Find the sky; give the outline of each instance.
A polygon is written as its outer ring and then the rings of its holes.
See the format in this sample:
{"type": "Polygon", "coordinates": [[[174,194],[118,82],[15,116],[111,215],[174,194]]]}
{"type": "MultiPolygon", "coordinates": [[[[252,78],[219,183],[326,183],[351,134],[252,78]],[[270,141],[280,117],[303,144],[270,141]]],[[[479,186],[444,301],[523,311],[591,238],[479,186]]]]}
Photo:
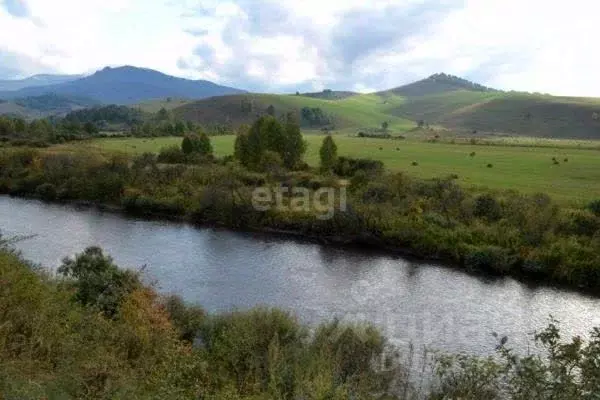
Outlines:
{"type": "Polygon", "coordinates": [[[457,75],[493,88],[578,96],[600,96],[600,54],[596,42],[600,3],[590,0],[295,0],[0,0],[0,79],[16,79],[40,73],[88,74],[107,66],[130,65],[155,69],[172,75],[193,79],[207,79],[217,83],[260,92],[318,91],[326,88],[367,92],[392,88],[441,72],[457,75]]]}

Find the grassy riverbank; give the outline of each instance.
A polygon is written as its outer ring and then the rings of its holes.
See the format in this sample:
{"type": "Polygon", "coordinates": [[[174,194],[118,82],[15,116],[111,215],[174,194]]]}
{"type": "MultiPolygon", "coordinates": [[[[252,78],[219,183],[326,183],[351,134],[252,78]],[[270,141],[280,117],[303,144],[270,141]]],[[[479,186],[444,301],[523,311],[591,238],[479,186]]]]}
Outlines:
{"type": "Polygon", "coordinates": [[[541,282],[552,282],[600,293],[600,243],[596,234],[600,226],[599,209],[568,208],[560,205],[544,194],[527,195],[512,191],[496,192],[464,190],[455,176],[426,180],[411,177],[405,174],[387,172],[376,162],[341,159],[335,169],[337,175],[322,175],[313,170],[293,171],[277,168],[267,172],[251,172],[230,159],[213,161],[206,159],[195,164],[160,164],[154,155],[133,156],[80,150],[65,152],[20,149],[0,154],[0,192],[22,196],[31,196],[51,201],[85,201],[122,208],[128,213],[186,219],[199,224],[216,224],[234,229],[287,232],[341,243],[358,244],[407,251],[419,257],[445,261],[470,271],[522,277],[541,282]],[[321,188],[332,189],[334,194],[346,189],[348,206],[341,210],[337,202],[328,202],[326,211],[313,208],[291,209],[292,197],[284,195],[279,208],[272,204],[269,210],[258,210],[253,204],[253,191],[258,187],[278,190],[283,187],[305,188],[312,197],[321,188]],[[325,211],[331,218],[320,218],[325,211]]]}
{"type": "Polygon", "coordinates": [[[600,356],[600,334],[592,333],[588,344],[578,339],[562,341],[555,322],[535,336],[540,354],[519,358],[506,346],[506,339],[500,339],[497,354],[494,358],[480,358],[463,355],[435,355],[419,361],[393,347],[374,327],[330,321],[311,327],[302,324],[291,314],[275,309],[260,309],[216,315],[205,314],[201,307],[186,305],[177,297],[161,295],[141,283],[137,273],[119,268],[100,248],[90,248],[63,263],[57,277],[51,277],[22,260],[0,240],[0,397],[10,399],[199,399],[229,400],[285,399],[344,400],[348,399],[435,400],[458,398],[470,400],[489,399],[593,399],[600,388],[600,370],[595,362],[600,356]],[[422,363],[423,367],[415,377],[415,363],[422,363]]]}
{"type": "MultiPolygon", "coordinates": [[[[399,140],[352,137],[338,134],[335,138],[339,155],[356,158],[367,158],[382,161],[389,170],[396,172],[404,172],[412,176],[427,179],[454,174],[458,176],[457,181],[465,188],[485,188],[499,190],[513,189],[523,193],[545,193],[564,205],[581,206],[596,198],[600,190],[600,143],[594,142],[513,138],[477,139],[475,145],[464,139],[451,142],[442,138],[437,143],[427,142],[422,138],[399,140]]],[[[78,151],[121,152],[131,155],[139,155],[148,152],[157,154],[162,148],[181,143],[181,137],[161,137],[157,138],[106,138],[73,143],[56,147],[56,151],[78,151]]],[[[307,143],[306,163],[315,167],[319,164],[319,148],[324,136],[319,134],[303,135],[307,143]]],[[[215,155],[221,157],[233,154],[235,135],[211,137],[215,155]]]]}

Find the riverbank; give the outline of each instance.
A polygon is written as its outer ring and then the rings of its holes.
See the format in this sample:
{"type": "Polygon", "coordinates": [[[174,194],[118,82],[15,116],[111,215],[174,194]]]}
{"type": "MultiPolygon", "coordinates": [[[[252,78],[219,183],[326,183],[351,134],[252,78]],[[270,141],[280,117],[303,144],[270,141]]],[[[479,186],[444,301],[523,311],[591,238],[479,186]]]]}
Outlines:
{"type": "MultiPolygon", "coordinates": [[[[299,231],[276,229],[265,227],[233,227],[217,222],[199,222],[189,215],[176,215],[152,212],[133,212],[121,205],[95,202],[91,201],[56,201],[48,202],[35,197],[17,196],[22,199],[73,207],[77,209],[90,209],[136,219],[142,219],[148,221],[167,221],[189,225],[199,229],[208,228],[251,234],[266,238],[283,239],[290,239],[306,243],[313,243],[346,250],[366,250],[376,255],[391,255],[401,257],[406,260],[421,263],[431,262],[437,265],[476,277],[488,279],[501,279],[505,277],[501,275],[478,270],[468,270],[459,264],[450,262],[439,257],[433,257],[418,253],[407,247],[392,246],[381,241],[371,235],[339,236],[340,235],[324,236],[313,235],[299,231]]],[[[570,285],[543,279],[545,277],[534,277],[523,274],[514,274],[509,277],[532,288],[547,287],[589,295],[595,298],[600,298],[597,292],[584,287],[574,287],[570,285]]]]}
{"type": "Polygon", "coordinates": [[[538,356],[519,356],[506,345],[508,338],[498,336],[497,356],[493,359],[467,355],[438,354],[424,360],[423,369],[415,372],[412,355],[402,353],[370,324],[343,323],[336,319],[311,327],[301,323],[292,313],[265,308],[214,314],[184,303],[177,297],[159,295],[139,281],[135,273],[120,269],[100,248],[90,248],[64,261],[59,269],[60,279],[50,278],[2,247],[0,256],[0,395],[31,400],[45,397],[135,399],[151,398],[241,400],[293,398],[346,400],[355,396],[364,399],[417,400],[437,400],[445,398],[485,399],[520,399],[524,392],[530,398],[590,399],[600,388],[596,379],[599,337],[592,333],[589,340],[562,341],[555,320],[534,338],[544,351],[538,356]]]}
{"type": "Polygon", "coordinates": [[[363,160],[340,159],[337,176],[317,174],[311,171],[277,171],[270,173],[259,173],[246,170],[227,160],[190,165],[157,164],[153,155],[146,155],[132,159],[121,156],[106,157],[98,154],[56,154],[25,150],[4,154],[0,161],[0,193],[39,198],[49,201],[84,202],[127,214],[186,221],[202,226],[220,226],[235,230],[267,232],[292,235],[326,243],[350,246],[365,246],[426,260],[440,261],[473,273],[513,277],[530,282],[550,283],[596,294],[600,293],[600,241],[595,237],[600,225],[599,209],[570,209],[560,207],[544,194],[528,196],[513,192],[492,193],[466,191],[458,185],[453,177],[425,181],[383,171],[380,163],[363,160]],[[342,210],[335,201],[330,203],[330,219],[321,218],[323,211],[310,208],[293,211],[288,205],[295,199],[287,195],[283,199],[283,208],[272,206],[266,211],[258,210],[253,206],[252,196],[256,188],[302,188],[312,194],[322,188],[338,190],[344,181],[348,193],[347,206],[342,210]]]}

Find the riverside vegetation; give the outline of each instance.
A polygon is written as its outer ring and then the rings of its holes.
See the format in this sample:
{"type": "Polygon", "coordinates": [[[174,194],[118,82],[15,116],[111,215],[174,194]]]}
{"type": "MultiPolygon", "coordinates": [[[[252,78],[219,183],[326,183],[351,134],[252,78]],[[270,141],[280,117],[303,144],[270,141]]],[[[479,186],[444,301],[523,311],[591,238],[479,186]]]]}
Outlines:
{"type": "MultiPolygon", "coordinates": [[[[121,208],[130,213],[179,218],[202,224],[217,224],[235,229],[285,231],[329,241],[376,246],[403,251],[425,258],[445,260],[470,271],[502,275],[523,276],[533,280],[564,284],[600,293],[600,201],[593,201],[585,208],[563,208],[545,194],[526,195],[512,191],[496,192],[465,190],[456,181],[456,176],[425,180],[386,171],[382,162],[338,156],[333,137],[326,138],[321,154],[321,168],[315,171],[302,161],[305,149],[298,125],[292,113],[282,121],[270,116],[261,117],[252,127],[242,128],[235,145],[235,155],[218,159],[213,156],[209,137],[203,134],[186,136],[182,145],[163,149],[158,155],[99,154],[85,151],[66,152],[30,149],[6,149],[0,155],[0,192],[15,195],[36,197],[50,201],[87,201],[121,208]],[[346,210],[335,209],[331,219],[317,219],[320,210],[310,209],[293,210],[288,207],[272,207],[265,211],[255,210],[251,196],[256,187],[281,188],[305,188],[313,193],[321,188],[347,188],[346,210]]],[[[284,205],[296,200],[288,193],[283,194],[284,205]]]]}
{"type": "Polygon", "coordinates": [[[311,328],[300,323],[293,315],[274,309],[258,309],[211,316],[197,306],[186,305],[178,297],[161,295],[142,283],[139,273],[120,269],[100,248],[92,247],[73,257],[64,260],[56,276],[49,276],[44,270],[26,262],[3,240],[0,250],[0,397],[10,399],[228,399],[313,399],[317,400],[376,399],[473,399],[595,399],[600,388],[600,329],[595,328],[587,342],[579,338],[563,341],[556,320],[534,337],[540,352],[534,355],[519,356],[507,347],[505,338],[500,340],[495,356],[485,358],[438,354],[424,359],[422,372],[433,374],[426,380],[411,375],[411,357],[403,357],[373,326],[344,324],[334,320],[311,328]]]}

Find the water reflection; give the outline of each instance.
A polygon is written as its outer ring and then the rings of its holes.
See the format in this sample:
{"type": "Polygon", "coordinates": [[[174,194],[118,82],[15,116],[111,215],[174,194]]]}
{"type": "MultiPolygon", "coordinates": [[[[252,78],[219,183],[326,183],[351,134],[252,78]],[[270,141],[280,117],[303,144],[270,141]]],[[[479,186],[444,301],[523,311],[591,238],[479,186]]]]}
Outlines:
{"type": "Polygon", "coordinates": [[[120,265],[135,268],[146,265],[147,280],[157,280],[160,290],[181,295],[188,301],[199,303],[211,311],[242,309],[259,305],[276,306],[296,312],[303,320],[313,323],[336,316],[348,320],[373,322],[380,326],[395,344],[405,345],[410,342],[417,348],[427,346],[442,350],[489,354],[497,343],[491,332],[509,336],[509,343],[526,352],[531,332],[544,327],[550,314],[562,321],[566,335],[585,335],[592,326],[600,325],[600,300],[554,288],[529,287],[513,280],[470,276],[454,269],[418,263],[414,261],[365,250],[351,250],[255,234],[237,233],[212,229],[198,229],[185,224],[160,221],[144,221],[96,211],[4,197],[0,197],[0,226],[6,235],[37,234],[33,239],[18,243],[25,256],[50,268],[56,267],[64,256],[71,255],[91,245],[102,246],[120,265]]]}

